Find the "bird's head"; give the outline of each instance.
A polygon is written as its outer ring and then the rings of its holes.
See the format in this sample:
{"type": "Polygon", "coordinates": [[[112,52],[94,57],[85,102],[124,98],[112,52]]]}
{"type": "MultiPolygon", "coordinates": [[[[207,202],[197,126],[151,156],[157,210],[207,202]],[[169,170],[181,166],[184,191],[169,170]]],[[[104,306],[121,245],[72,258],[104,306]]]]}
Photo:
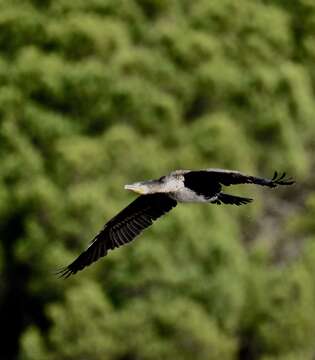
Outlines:
{"type": "Polygon", "coordinates": [[[132,184],[128,184],[123,187],[127,190],[129,190],[135,192],[139,194],[144,195],[155,193],[159,193],[164,192],[164,187],[165,189],[163,178],[159,178],[161,179],[154,180],[150,180],[139,182],[134,183],[132,184]]]}
{"type": "Polygon", "coordinates": [[[139,182],[134,183],[129,185],[125,185],[125,189],[133,191],[139,194],[144,195],[156,193],[166,193],[175,192],[183,186],[183,178],[181,174],[171,174],[169,175],[163,176],[158,179],[139,182]]]}

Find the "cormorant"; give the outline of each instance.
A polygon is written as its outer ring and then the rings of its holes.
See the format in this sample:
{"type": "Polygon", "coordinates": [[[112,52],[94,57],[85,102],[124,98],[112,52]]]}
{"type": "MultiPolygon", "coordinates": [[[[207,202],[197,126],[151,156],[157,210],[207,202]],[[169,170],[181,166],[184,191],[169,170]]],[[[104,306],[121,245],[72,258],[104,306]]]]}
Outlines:
{"type": "Polygon", "coordinates": [[[286,174],[278,175],[276,171],[272,179],[258,177],[247,175],[237,171],[210,168],[201,170],[177,170],[156,180],[152,180],[134,183],[130,185],[125,185],[125,188],[141,195],[105,224],[104,228],[98,233],[84,252],[80,255],[69,265],[59,272],[60,275],[67,278],[71,275],[76,273],[100,258],[106,255],[108,251],[121,246],[131,241],[137,236],[146,228],[152,225],[153,221],[168,212],[180,202],[197,202],[219,204],[232,204],[237,206],[251,202],[251,198],[242,197],[224,193],[221,191],[222,185],[226,186],[240,184],[255,184],[272,188],[281,185],[290,185],[295,182],[290,178],[285,178],[286,174]]]}

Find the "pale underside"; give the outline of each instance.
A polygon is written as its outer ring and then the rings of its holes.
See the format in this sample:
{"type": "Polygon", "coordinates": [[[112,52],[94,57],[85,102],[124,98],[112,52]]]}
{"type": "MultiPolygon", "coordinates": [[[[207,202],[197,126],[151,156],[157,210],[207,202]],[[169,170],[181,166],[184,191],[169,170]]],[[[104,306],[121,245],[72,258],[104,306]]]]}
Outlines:
{"type": "Polygon", "coordinates": [[[190,203],[197,202],[195,203],[206,202],[212,202],[218,199],[217,195],[213,196],[214,197],[207,198],[201,195],[199,195],[187,188],[183,187],[175,192],[169,193],[169,196],[175,200],[181,203],[186,203],[184,202],[190,203]]]}

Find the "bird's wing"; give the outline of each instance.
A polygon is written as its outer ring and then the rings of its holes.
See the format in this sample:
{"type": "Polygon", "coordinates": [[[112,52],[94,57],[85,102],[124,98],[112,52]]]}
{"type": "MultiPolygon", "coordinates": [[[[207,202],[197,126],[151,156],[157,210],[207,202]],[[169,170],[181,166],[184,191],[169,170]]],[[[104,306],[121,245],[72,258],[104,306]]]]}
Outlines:
{"type": "Polygon", "coordinates": [[[153,221],[169,211],[178,204],[166,194],[151,194],[149,195],[141,195],[131,203],[113,218],[105,224],[104,228],[95,236],[90,245],[82,254],[69,265],[59,272],[60,276],[66,278],[94,262],[100,258],[106,255],[109,249],[113,249],[131,241],[145,229],[151,225],[153,221]]]}
{"type": "Polygon", "coordinates": [[[245,183],[261,185],[262,186],[275,187],[278,185],[290,185],[295,182],[290,178],[286,178],[286,173],[279,174],[275,171],[273,178],[271,179],[247,175],[238,171],[218,169],[210,169],[191,171],[184,174],[185,180],[186,178],[196,182],[205,183],[212,183],[216,182],[223,185],[227,186],[237,184],[247,184],[245,183]]]}

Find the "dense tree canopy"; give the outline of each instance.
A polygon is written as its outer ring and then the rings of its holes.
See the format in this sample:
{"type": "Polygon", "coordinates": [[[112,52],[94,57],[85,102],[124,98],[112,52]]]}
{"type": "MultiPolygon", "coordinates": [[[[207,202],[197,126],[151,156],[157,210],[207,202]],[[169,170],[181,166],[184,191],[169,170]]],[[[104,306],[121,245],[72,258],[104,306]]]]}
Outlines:
{"type": "Polygon", "coordinates": [[[315,2],[311,0],[245,0],[238,2],[231,0],[54,0],[0,0],[0,278],[0,315],[6,331],[0,358],[25,360],[87,360],[260,359],[264,360],[313,359],[315,354],[315,183],[313,178],[315,141],[315,67],[315,2]],[[249,186],[240,187],[235,192],[256,198],[254,203],[240,208],[192,205],[179,206],[131,244],[116,251],[81,273],[62,282],[53,272],[73,260],[108,219],[134,198],[122,189],[125,183],[158,177],[176,168],[201,168],[223,167],[268,177],[276,170],[286,171],[298,181],[291,189],[259,189],[249,186]]]}

